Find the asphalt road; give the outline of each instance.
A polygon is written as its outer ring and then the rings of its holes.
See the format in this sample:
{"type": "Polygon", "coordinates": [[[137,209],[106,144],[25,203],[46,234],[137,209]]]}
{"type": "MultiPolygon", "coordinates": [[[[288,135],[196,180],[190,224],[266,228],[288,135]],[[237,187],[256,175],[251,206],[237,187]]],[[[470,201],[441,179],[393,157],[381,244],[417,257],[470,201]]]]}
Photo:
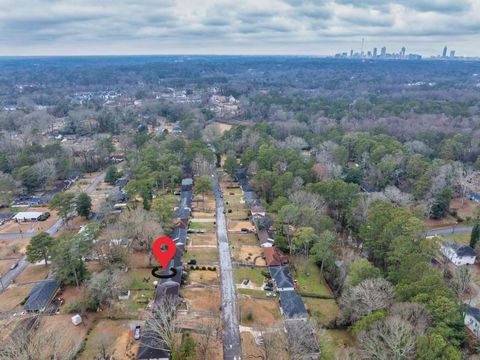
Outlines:
{"type": "MultiPolygon", "coordinates": [[[[19,261],[18,265],[15,269],[11,270],[4,274],[1,278],[0,288],[0,292],[7,288],[25,269],[29,264],[24,255],[19,261]]],[[[94,191],[105,177],[107,171],[103,171],[86,189],[85,192],[89,194],[94,191]]],[[[33,236],[37,233],[30,233],[26,233],[0,234],[0,239],[7,239],[18,238],[22,236],[29,237],[33,236]]],[[[52,236],[60,230],[63,226],[63,221],[60,217],[47,231],[52,236]]]]}
{"type": "Polygon", "coordinates": [[[469,233],[472,231],[472,227],[466,226],[459,226],[455,227],[450,227],[438,229],[431,230],[426,233],[426,236],[444,235],[458,233],[469,233]]]}
{"type": "Polygon", "coordinates": [[[222,303],[222,310],[224,326],[223,337],[223,345],[224,359],[229,360],[240,360],[242,352],[241,347],[240,333],[237,312],[237,299],[229,244],[227,234],[226,218],[224,212],[224,205],[222,192],[221,192],[217,175],[214,170],[212,180],[216,202],[217,244],[218,242],[220,271],[221,279],[221,286],[220,284],[222,303]]]}

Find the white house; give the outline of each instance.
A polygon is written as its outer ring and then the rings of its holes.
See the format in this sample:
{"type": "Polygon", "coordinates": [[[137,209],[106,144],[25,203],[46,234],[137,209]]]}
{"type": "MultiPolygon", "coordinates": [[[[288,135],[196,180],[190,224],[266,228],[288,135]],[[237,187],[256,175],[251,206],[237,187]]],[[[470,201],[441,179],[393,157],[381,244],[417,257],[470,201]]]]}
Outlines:
{"type": "Polygon", "coordinates": [[[473,307],[469,305],[466,305],[466,310],[464,316],[464,322],[466,326],[476,337],[480,337],[480,309],[473,307]]]}
{"type": "Polygon", "coordinates": [[[454,243],[444,243],[441,247],[441,252],[454,264],[458,266],[463,265],[470,265],[475,263],[476,257],[475,251],[471,247],[466,245],[462,245],[454,243]]]}

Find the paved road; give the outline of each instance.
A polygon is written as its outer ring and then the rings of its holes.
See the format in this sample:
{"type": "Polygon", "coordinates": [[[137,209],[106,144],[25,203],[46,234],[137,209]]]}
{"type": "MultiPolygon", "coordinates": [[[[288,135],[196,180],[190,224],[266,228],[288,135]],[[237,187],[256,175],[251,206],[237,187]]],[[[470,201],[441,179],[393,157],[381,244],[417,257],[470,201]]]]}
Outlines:
{"type": "Polygon", "coordinates": [[[472,231],[472,227],[466,226],[459,226],[455,227],[450,227],[437,229],[431,230],[426,233],[426,236],[444,235],[458,233],[469,233],[472,231]]]}
{"type": "MultiPolygon", "coordinates": [[[[19,265],[14,269],[9,271],[1,277],[0,292],[1,292],[11,284],[13,280],[21,274],[29,264],[24,255],[19,261],[19,265]]],[[[87,187],[85,191],[88,195],[89,194],[94,191],[98,186],[104,179],[107,171],[103,171],[100,175],[96,177],[92,184],[87,187]]],[[[63,227],[63,219],[58,219],[47,231],[50,235],[54,235],[56,233],[63,227]]],[[[0,234],[0,238],[3,239],[18,238],[22,235],[26,237],[30,237],[35,235],[35,233],[25,233],[21,234],[20,233],[16,234],[0,234]]]]}
{"type": "Polygon", "coordinates": [[[224,323],[223,342],[224,360],[240,360],[242,352],[241,349],[241,342],[237,312],[237,299],[229,244],[227,234],[227,229],[226,220],[224,212],[224,204],[217,174],[213,171],[213,184],[216,201],[217,238],[219,253],[219,259],[221,279],[222,310],[224,323]]]}

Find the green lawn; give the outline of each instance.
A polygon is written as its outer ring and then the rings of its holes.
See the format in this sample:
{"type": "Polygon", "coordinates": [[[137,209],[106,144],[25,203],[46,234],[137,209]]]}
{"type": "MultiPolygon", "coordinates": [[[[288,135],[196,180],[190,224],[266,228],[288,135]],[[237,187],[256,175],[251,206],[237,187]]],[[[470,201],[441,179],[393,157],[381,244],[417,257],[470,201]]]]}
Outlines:
{"type": "Polygon", "coordinates": [[[154,298],[155,296],[155,290],[143,290],[139,291],[132,291],[131,296],[129,300],[128,306],[130,311],[135,311],[139,309],[145,309],[148,304],[148,302],[154,298]]]}
{"type": "MultiPolygon", "coordinates": [[[[227,212],[226,217],[230,219],[244,219],[248,218],[249,214],[247,210],[240,210],[232,209],[232,212],[230,213],[227,212]]],[[[228,207],[227,205],[227,209],[231,209],[228,207]]]]}
{"type": "Polygon", "coordinates": [[[127,288],[133,290],[131,289],[138,290],[150,290],[154,287],[152,283],[154,279],[151,273],[151,269],[135,269],[130,271],[126,274],[128,277],[127,284],[127,288]],[[143,282],[143,278],[151,278],[149,283],[143,282]]]}
{"type": "Polygon", "coordinates": [[[259,286],[261,286],[264,282],[264,277],[261,269],[255,268],[254,269],[247,267],[240,267],[234,269],[234,273],[235,279],[236,284],[240,284],[244,279],[248,279],[252,282],[259,286]]]}
{"type": "Polygon", "coordinates": [[[305,273],[305,266],[297,266],[297,270],[295,274],[293,274],[295,279],[298,281],[298,291],[304,293],[314,294],[322,296],[332,296],[332,294],[320,272],[320,268],[312,261],[314,260],[309,260],[309,267],[308,265],[309,274],[305,273]]]}
{"type": "Polygon", "coordinates": [[[467,244],[467,246],[470,242],[470,235],[472,235],[468,232],[469,233],[457,233],[445,235],[441,236],[448,241],[451,241],[463,244],[467,244]]]}
{"type": "Polygon", "coordinates": [[[354,346],[355,340],[353,336],[346,330],[338,330],[322,330],[322,333],[319,335],[321,351],[321,360],[331,360],[343,358],[341,350],[354,346]]]}
{"type": "Polygon", "coordinates": [[[190,222],[189,225],[189,229],[194,229],[196,230],[203,229],[207,231],[214,230],[215,228],[215,224],[212,222],[190,222]]]}
{"type": "Polygon", "coordinates": [[[184,256],[184,261],[187,262],[191,259],[196,259],[197,261],[204,262],[214,262],[218,260],[218,253],[216,248],[196,248],[187,250],[184,256]]]}
{"type": "Polygon", "coordinates": [[[334,300],[326,299],[322,299],[302,297],[302,299],[306,304],[310,315],[315,318],[323,325],[327,325],[332,322],[337,318],[339,314],[339,310],[338,306],[334,300]]]}

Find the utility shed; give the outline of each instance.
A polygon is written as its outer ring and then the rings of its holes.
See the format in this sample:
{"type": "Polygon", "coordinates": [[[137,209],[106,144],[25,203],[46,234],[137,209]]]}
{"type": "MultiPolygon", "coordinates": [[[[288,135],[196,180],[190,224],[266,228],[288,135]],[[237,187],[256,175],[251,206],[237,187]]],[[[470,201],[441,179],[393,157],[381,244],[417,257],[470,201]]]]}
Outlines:
{"type": "Polygon", "coordinates": [[[13,216],[13,219],[17,221],[37,221],[38,219],[42,214],[42,212],[19,212],[13,216]]]}
{"type": "Polygon", "coordinates": [[[40,282],[32,289],[26,302],[24,305],[24,309],[27,311],[36,312],[44,312],[57,293],[60,287],[56,281],[52,280],[45,280],[40,282]]]}

